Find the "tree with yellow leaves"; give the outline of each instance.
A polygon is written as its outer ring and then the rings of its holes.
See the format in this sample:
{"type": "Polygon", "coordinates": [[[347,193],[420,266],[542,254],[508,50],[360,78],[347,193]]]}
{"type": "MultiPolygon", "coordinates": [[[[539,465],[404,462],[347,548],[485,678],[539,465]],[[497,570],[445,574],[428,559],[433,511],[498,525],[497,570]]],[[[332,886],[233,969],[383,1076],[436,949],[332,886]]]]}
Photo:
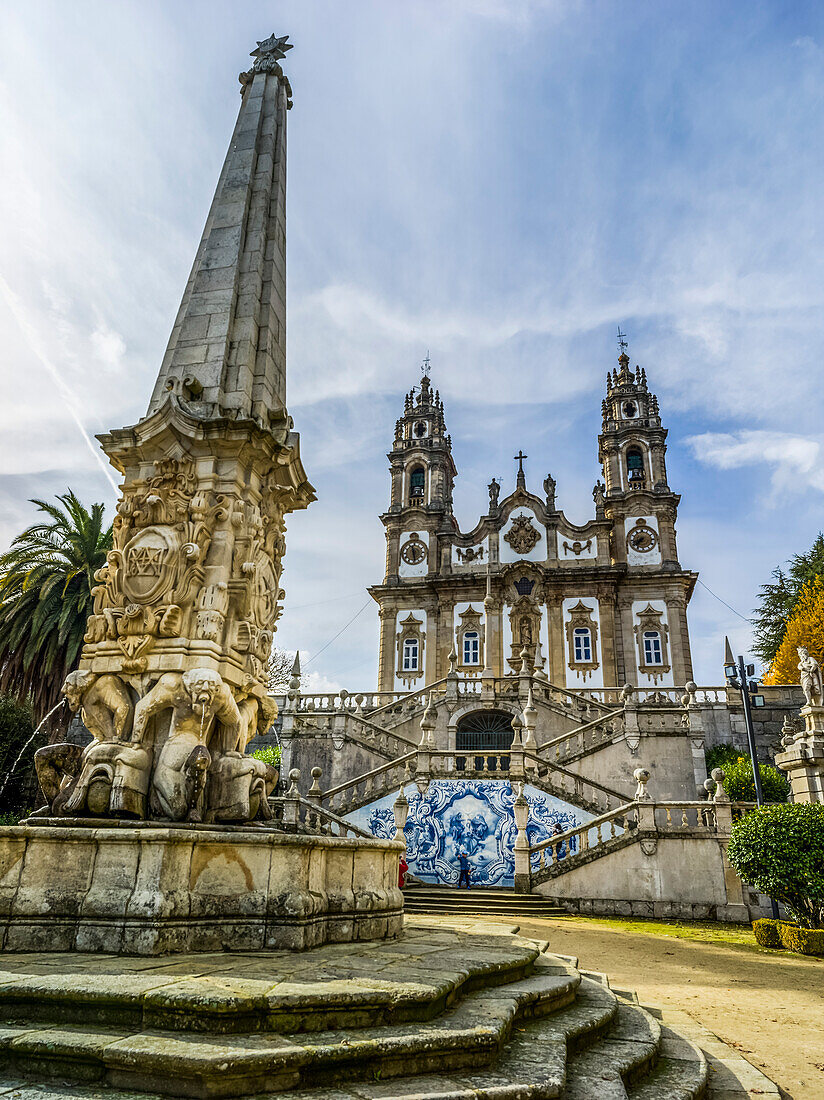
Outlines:
{"type": "Polygon", "coordinates": [[[819,576],[803,586],[786,626],[783,638],[763,680],[764,684],[800,684],[797,648],[804,645],[824,668],[824,578],[819,576]]]}

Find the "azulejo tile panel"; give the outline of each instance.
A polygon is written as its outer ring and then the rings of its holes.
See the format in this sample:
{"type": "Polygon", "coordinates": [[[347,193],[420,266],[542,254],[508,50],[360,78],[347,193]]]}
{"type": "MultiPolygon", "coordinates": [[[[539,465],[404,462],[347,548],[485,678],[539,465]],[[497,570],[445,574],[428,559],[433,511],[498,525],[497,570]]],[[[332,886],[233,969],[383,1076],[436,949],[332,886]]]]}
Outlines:
{"type": "MultiPolygon", "coordinates": [[[[413,784],[406,788],[409,810],[405,833],[410,872],[425,882],[441,885],[457,885],[460,851],[464,851],[470,861],[472,885],[510,887],[514,886],[514,848],[516,829],[512,806],[516,793],[508,781],[439,780],[432,783],[423,797],[413,784]]],[[[564,831],[591,820],[592,815],[527,785],[524,792],[530,807],[528,834],[531,845],[548,839],[559,826],[564,831]]],[[[391,794],[348,815],[349,819],[382,839],[394,837],[395,828],[392,805],[397,795],[391,794]]]]}

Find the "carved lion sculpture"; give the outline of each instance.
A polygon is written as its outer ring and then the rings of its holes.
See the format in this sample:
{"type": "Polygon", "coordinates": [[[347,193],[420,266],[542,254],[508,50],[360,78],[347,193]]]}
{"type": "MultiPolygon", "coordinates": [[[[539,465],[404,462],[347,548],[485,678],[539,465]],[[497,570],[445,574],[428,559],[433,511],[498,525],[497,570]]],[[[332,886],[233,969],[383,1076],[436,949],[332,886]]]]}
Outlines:
{"type": "MultiPolygon", "coordinates": [[[[71,812],[70,803],[83,802],[84,798],[73,799],[74,792],[90,755],[94,755],[100,744],[120,744],[130,735],[133,713],[133,704],[128,688],[118,677],[110,674],[98,675],[88,670],[76,670],[68,674],[61,690],[72,713],[81,712],[81,719],[95,740],[85,748],[77,744],[63,743],[44,746],[35,753],[35,766],[40,786],[47,804],[36,812],[39,817],[49,812],[58,816],[71,812]]],[[[101,802],[106,801],[105,809],[97,812],[109,812],[108,797],[104,798],[101,789],[101,802]]]]}

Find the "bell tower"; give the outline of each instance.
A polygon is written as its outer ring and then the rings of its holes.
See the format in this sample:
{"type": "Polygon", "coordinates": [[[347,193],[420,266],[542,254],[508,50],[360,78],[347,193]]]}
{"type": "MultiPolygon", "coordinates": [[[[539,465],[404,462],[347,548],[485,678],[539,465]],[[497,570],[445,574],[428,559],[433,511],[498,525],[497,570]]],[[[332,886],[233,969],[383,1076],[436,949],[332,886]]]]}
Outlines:
{"type": "Polygon", "coordinates": [[[666,569],[679,569],[675,536],[675,522],[680,496],[672,492],[668,484],[665,458],[667,431],[662,425],[657,396],[649,391],[645,370],[637,366],[632,370],[623,335],[619,334],[618,368],[606,374],[606,398],[602,402],[602,429],[599,438],[599,460],[603,468],[606,515],[615,523],[612,553],[613,561],[637,566],[652,565],[666,569]]]}
{"type": "Polygon", "coordinates": [[[405,397],[403,414],[396,423],[393,448],[389,456],[391,475],[391,493],[390,512],[395,513],[413,508],[432,513],[451,512],[453,484],[456,472],[451,453],[451,439],[446,433],[443,403],[437,390],[433,392],[428,374],[424,373],[419,387],[413,387],[405,397]]]}

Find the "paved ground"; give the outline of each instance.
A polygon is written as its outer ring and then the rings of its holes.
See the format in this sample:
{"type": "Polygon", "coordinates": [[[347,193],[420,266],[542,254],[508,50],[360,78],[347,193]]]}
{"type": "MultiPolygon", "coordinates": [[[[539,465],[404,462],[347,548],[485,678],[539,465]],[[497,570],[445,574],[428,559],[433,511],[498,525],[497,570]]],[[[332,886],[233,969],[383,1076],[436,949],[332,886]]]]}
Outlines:
{"type": "Polygon", "coordinates": [[[641,1003],[682,1009],[729,1044],[776,1082],[792,1100],[824,1100],[824,960],[764,951],[754,946],[692,940],[638,931],[638,924],[626,932],[617,922],[603,923],[585,918],[523,919],[520,934],[548,940],[550,952],[578,956],[582,968],[608,973],[613,987],[637,990],[641,1003]]]}

